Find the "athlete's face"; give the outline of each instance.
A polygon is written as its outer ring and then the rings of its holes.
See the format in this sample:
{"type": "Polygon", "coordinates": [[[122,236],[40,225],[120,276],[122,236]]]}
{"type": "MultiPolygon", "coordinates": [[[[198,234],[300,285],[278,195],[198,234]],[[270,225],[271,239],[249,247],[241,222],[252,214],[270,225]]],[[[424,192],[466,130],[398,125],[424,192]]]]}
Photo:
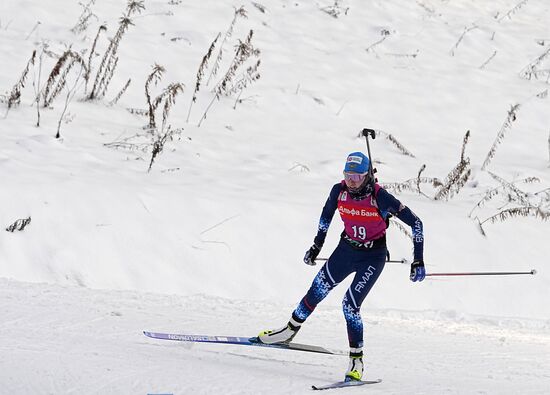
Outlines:
{"type": "Polygon", "coordinates": [[[346,184],[348,188],[353,189],[351,190],[356,189],[360,187],[364,181],[366,176],[367,176],[367,173],[360,173],[344,172],[344,179],[346,184]]]}

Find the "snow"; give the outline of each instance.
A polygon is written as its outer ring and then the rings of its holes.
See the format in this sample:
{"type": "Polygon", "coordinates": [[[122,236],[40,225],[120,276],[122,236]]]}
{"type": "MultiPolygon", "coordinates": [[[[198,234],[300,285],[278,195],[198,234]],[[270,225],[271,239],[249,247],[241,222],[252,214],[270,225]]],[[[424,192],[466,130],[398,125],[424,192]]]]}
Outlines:
{"type": "MultiPolygon", "coordinates": [[[[339,181],[346,154],[366,147],[359,133],[365,126],[389,133],[416,156],[405,156],[381,134],[370,146],[382,184],[414,179],[425,163],[423,176],[443,179],[459,161],[464,134],[471,130],[465,154],[470,159],[472,175],[458,196],[439,202],[410,190],[395,195],[423,219],[425,231],[425,261],[428,272],[538,270],[535,276],[439,278],[413,284],[408,279],[408,265],[389,264],[361,309],[365,322],[367,378],[383,378],[383,383],[349,392],[396,393],[547,393],[550,383],[550,288],[548,222],[529,216],[484,225],[484,237],[474,217],[483,220],[510,206],[502,193],[469,215],[488,190],[499,186],[488,170],[528,193],[530,201],[548,210],[548,200],[534,194],[550,187],[548,74],[527,80],[519,74],[550,47],[550,5],[540,1],[455,2],[439,0],[409,2],[352,0],[309,2],[274,0],[269,2],[147,1],[120,42],[118,65],[104,100],[89,102],[81,84],[61,125],[61,139],[54,139],[65,102],[66,90],[42,114],[39,128],[33,101],[39,78],[38,58],[45,43],[58,56],[68,48],[88,51],[101,23],[109,28],[100,36],[97,52],[102,55],[125,7],[125,1],[89,2],[93,14],[89,28],[78,34],[71,32],[84,8],[69,0],[43,2],[6,0],[0,4],[0,93],[9,95],[35,48],[38,57],[21,92],[21,104],[8,110],[6,103],[0,103],[0,224],[5,227],[29,215],[33,220],[22,232],[0,232],[1,393],[310,393],[309,385],[339,380],[346,366],[346,358],[220,345],[187,345],[146,339],[141,330],[246,336],[283,324],[318,270],[302,264],[302,257],[315,235],[318,217],[331,186],[339,181]],[[198,123],[211,100],[213,83],[202,87],[186,121],[200,61],[218,32],[225,34],[236,8],[244,4],[248,18],[239,18],[225,48],[221,70],[227,69],[235,44],[253,28],[253,44],[261,50],[260,79],[245,89],[236,104],[236,97],[216,100],[199,128],[198,123]],[[175,81],[186,84],[168,119],[173,128],[184,128],[179,138],[168,142],[148,173],[151,147],[144,128],[148,118],[129,113],[125,108],[146,108],[144,84],[155,62],[167,69],[153,95],[175,81]],[[487,169],[480,169],[513,105],[521,105],[487,169]],[[106,145],[138,134],[134,144],[149,144],[146,150],[112,149],[106,145]],[[116,105],[107,105],[130,77],[132,83],[116,105]],[[320,9],[336,4],[342,12],[336,19],[320,9]],[[521,183],[526,177],[537,177],[538,182],[521,183]]],[[[339,304],[347,284],[341,284],[317,309],[295,341],[342,349],[348,346],[339,304]]],[[[392,226],[387,237],[392,257],[411,259],[411,241],[392,226]]],[[[338,241],[341,225],[336,215],[321,256],[327,257],[338,241]]],[[[57,59],[43,55],[40,79],[41,89],[57,59]]],[[[423,183],[423,192],[432,198],[437,190],[423,183]]],[[[543,58],[537,68],[548,71],[550,58],[543,58]]],[[[94,57],[93,67],[96,71],[102,56],[94,57]]]]}
{"type": "MultiPolygon", "coordinates": [[[[138,330],[144,328],[166,328],[193,334],[216,333],[229,334],[242,333],[244,328],[259,328],[267,321],[276,322],[289,306],[274,302],[261,302],[219,298],[206,295],[181,296],[155,294],[135,291],[93,290],[68,286],[25,283],[1,279],[2,309],[2,360],[0,364],[3,388],[8,393],[162,393],[185,394],[203,393],[246,394],[307,394],[312,384],[322,384],[341,379],[346,357],[238,346],[196,345],[148,339],[138,330]]],[[[366,368],[371,378],[383,378],[383,383],[364,390],[374,394],[425,393],[506,393],[543,394],[550,379],[547,356],[550,351],[549,326],[539,327],[537,322],[468,316],[431,311],[419,313],[391,310],[369,310],[366,321],[368,349],[366,368]]],[[[339,307],[324,306],[318,310],[299,336],[313,343],[343,349],[346,345],[345,328],[339,307]]]]}

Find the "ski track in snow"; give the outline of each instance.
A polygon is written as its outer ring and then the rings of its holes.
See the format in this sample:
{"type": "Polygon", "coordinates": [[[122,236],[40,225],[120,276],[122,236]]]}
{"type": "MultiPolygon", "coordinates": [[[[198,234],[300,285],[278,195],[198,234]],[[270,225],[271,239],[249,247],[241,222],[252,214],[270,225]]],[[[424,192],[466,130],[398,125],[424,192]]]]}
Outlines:
{"type": "MultiPolygon", "coordinates": [[[[0,374],[3,393],[80,394],[114,393],[233,394],[307,394],[312,384],[322,384],[340,380],[347,364],[347,358],[249,347],[184,343],[147,339],[140,330],[153,330],[192,334],[251,336],[265,327],[265,316],[285,318],[280,311],[290,311],[291,306],[215,298],[203,295],[189,297],[121,291],[92,290],[75,287],[0,280],[0,305],[3,322],[0,326],[0,374]],[[21,371],[32,372],[32,380],[22,380],[21,371]]],[[[420,313],[370,310],[365,308],[363,314],[366,318],[366,369],[368,378],[383,378],[383,383],[364,389],[352,389],[353,394],[362,391],[375,394],[432,393],[459,394],[463,393],[498,394],[540,394],[550,387],[550,335],[547,322],[533,321],[531,326],[518,328],[485,318],[486,323],[476,317],[446,318],[430,319],[430,312],[420,313]]],[[[296,341],[342,349],[346,347],[340,310],[321,306],[298,336],[296,341]]]]}

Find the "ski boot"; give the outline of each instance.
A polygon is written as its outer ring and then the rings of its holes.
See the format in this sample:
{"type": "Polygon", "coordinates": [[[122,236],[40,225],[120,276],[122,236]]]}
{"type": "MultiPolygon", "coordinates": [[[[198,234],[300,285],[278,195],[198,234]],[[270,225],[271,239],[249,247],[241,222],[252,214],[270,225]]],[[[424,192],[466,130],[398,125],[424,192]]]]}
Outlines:
{"type": "Polygon", "coordinates": [[[257,341],[266,344],[289,344],[298,332],[302,324],[296,320],[292,317],[285,327],[274,330],[269,330],[263,331],[257,336],[257,341]]]}
{"type": "Polygon", "coordinates": [[[351,348],[350,353],[350,359],[348,369],[345,375],[345,382],[352,381],[361,381],[363,373],[364,368],[363,361],[363,353],[361,348],[351,348]]]}

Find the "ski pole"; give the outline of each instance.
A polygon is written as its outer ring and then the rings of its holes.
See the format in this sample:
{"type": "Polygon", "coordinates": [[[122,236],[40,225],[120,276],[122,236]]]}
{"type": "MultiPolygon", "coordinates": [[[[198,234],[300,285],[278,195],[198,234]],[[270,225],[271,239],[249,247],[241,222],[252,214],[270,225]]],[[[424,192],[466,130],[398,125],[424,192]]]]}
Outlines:
{"type": "MultiPolygon", "coordinates": [[[[399,260],[386,260],[386,263],[393,263],[406,264],[410,263],[404,258],[403,258],[399,260]]],[[[329,259],[327,258],[316,258],[317,261],[326,261],[329,259]]]]}
{"type": "Polygon", "coordinates": [[[369,134],[374,140],[376,135],[375,130],[367,128],[364,128],[362,131],[363,136],[365,136],[367,147],[369,162],[369,169],[368,171],[371,182],[374,182],[374,172],[372,164],[373,162],[370,149],[369,138],[368,139],[369,134]]]}
{"type": "Polygon", "coordinates": [[[462,272],[440,273],[427,273],[425,277],[432,276],[486,276],[509,275],[534,275],[538,272],[534,269],[530,271],[522,272],[462,272]]]}

